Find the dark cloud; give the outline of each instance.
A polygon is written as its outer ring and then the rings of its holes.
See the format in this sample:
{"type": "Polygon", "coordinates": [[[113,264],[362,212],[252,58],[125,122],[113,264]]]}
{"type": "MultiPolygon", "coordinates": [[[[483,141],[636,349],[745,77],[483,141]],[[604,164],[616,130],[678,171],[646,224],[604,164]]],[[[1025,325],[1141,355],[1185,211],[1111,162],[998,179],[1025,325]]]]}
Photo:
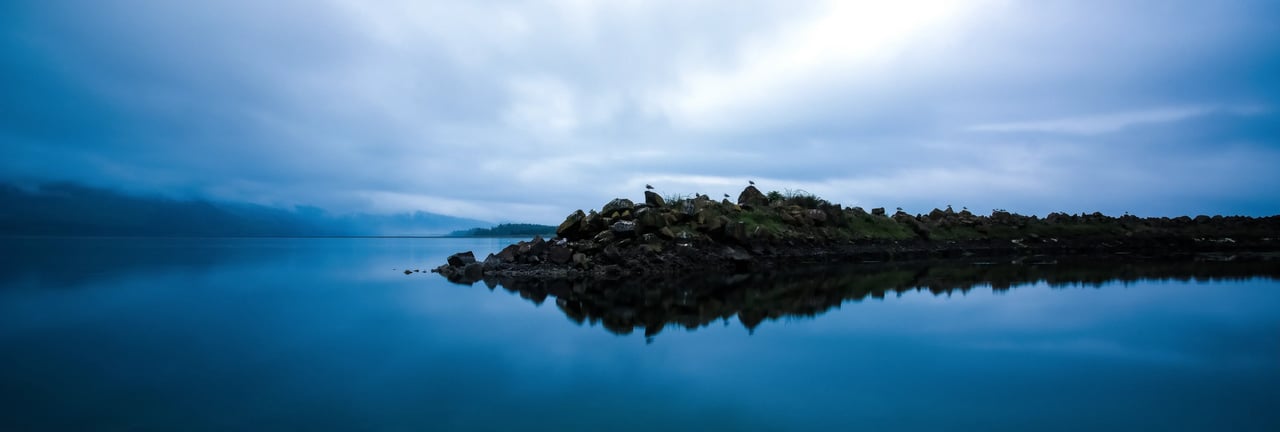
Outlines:
{"type": "Polygon", "coordinates": [[[733,193],[749,178],[775,189],[805,189],[841,201],[919,210],[963,201],[978,209],[1229,213],[1280,213],[1280,179],[1266,167],[1280,165],[1276,113],[1280,106],[1280,30],[1272,23],[1280,8],[1271,2],[992,2],[813,3],[804,7],[770,2],[521,3],[447,2],[222,2],[195,4],[137,0],[104,2],[43,2],[0,5],[0,94],[0,173],[10,181],[67,180],[120,189],[281,205],[316,204],[337,212],[426,210],[483,219],[551,222],[573,208],[597,206],[615,195],[637,195],[645,182],[671,193],[733,193]]]}

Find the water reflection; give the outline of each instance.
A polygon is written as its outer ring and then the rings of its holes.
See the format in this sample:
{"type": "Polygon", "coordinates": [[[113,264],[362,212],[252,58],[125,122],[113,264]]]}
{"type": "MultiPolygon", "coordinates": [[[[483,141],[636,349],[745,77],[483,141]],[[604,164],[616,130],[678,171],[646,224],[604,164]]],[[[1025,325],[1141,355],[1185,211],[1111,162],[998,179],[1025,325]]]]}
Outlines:
{"type": "Polygon", "coordinates": [[[539,305],[554,297],[555,304],[568,318],[580,324],[598,325],[620,336],[643,330],[646,337],[653,337],[669,326],[693,330],[721,321],[736,320],[750,332],[765,322],[786,318],[810,318],[823,314],[848,302],[859,302],[867,298],[882,299],[888,294],[900,295],[912,291],[927,291],[935,295],[949,295],[986,287],[997,292],[1042,282],[1053,288],[1079,287],[1101,287],[1108,284],[1158,280],[1209,282],[1261,278],[1280,279],[1280,268],[1275,261],[1112,261],[1081,260],[1031,263],[952,261],[865,264],[808,268],[784,272],[726,275],[705,275],[673,279],[639,279],[598,282],[554,280],[488,279],[484,282],[491,290],[499,287],[539,305]]]}

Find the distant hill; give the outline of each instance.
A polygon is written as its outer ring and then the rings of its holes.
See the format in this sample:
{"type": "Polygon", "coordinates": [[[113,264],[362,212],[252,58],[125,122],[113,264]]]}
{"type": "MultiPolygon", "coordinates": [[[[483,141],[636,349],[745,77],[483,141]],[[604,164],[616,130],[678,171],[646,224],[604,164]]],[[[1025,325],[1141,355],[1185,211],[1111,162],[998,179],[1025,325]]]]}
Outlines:
{"type": "Polygon", "coordinates": [[[250,204],[135,196],[71,183],[51,183],[29,188],[0,183],[0,235],[77,236],[325,236],[440,235],[461,229],[490,224],[483,221],[422,212],[387,215],[360,214],[332,215],[313,207],[297,207],[291,210],[250,204]]]}
{"type": "Polygon", "coordinates": [[[475,228],[455,231],[450,234],[451,236],[468,237],[528,237],[537,235],[554,236],[557,227],[548,225],[530,224],[513,224],[500,224],[491,228],[475,228]]]}

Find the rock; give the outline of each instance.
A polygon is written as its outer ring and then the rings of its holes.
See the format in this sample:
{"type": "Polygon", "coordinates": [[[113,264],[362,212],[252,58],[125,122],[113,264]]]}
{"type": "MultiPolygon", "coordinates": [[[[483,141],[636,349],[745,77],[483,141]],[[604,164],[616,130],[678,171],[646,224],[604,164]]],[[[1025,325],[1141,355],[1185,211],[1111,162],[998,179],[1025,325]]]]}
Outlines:
{"type": "Polygon", "coordinates": [[[521,242],[519,249],[519,255],[527,257],[535,257],[543,254],[547,250],[548,245],[544,239],[540,236],[535,236],[534,239],[528,242],[521,242]]]}
{"type": "Polygon", "coordinates": [[[645,197],[645,204],[650,207],[661,208],[666,206],[665,200],[658,194],[654,192],[650,191],[645,191],[644,195],[645,197]]]}
{"type": "Polygon", "coordinates": [[[691,217],[696,213],[697,208],[692,200],[685,200],[680,203],[679,209],[681,216],[686,218],[691,217]]]}
{"type": "Polygon", "coordinates": [[[483,278],[483,265],[477,262],[473,262],[466,265],[463,271],[463,275],[470,280],[479,280],[483,278]]]}
{"type": "Polygon", "coordinates": [[[814,222],[815,225],[822,225],[826,223],[828,219],[827,213],[822,210],[816,209],[809,209],[806,213],[806,217],[810,220],[814,222]]]}
{"type": "Polygon", "coordinates": [[[617,238],[611,231],[607,230],[598,233],[593,239],[594,243],[604,244],[608,244],[613,242],[617,238]]]}
{"type": "Polygon", "coordinates": [[[668,227],[663,226],[658,232],[659,235],[664,238],[670,240],[675,238],[674,232],[668,227]]]}
{"type": "Polygon", "coordinates": [[[616,198],[608,203],[602,208],[600,213],[604,215],[613,215],[615,212],[621,215],[624,212],[628,212],[634,208],[634,204],[631,200],[623,198],[616,198]]]}
{"type": "Polygon", "coordinates": [[[905,225],[922,238],[928,241],[930,234],[930,229],[922,223],[915,217],[900,211],[893,216],[893,220],[905,225]]]}
{"type": "Polygon", "coordinates": [[[615,237],[622,238],[626,238],[635,236],[637,223],[633,221],[618,221],[610,226],[610,230],[614,235],[615,237]]]}
{"type": "Polygon", "coordinates": [[[615,263],[619,261],[621,257],[621,252],[617,246],[612,243],[604,248],[600,255],[605,261],[611,263],[615,263]]]}
{"type": "Polygon", "coordinates": [[[582,223],[582,229],[584,233],[583,236],[589,236],[593,233],[599,232],[605,229],[606,227],[603,216],[598,213],[594,210],[590,210],[582,223]]]}
{"type": "Polygon", "coordinates": [[[749,240],[746,223],[738,221],[728,224],[724,226],[724,236],[725,238],[736,242],[740,244],[747,244],[749,240]]]}
{"type": "Polygon", "coordinates": [[[763,207],[767,207],[769,203],[769,199],[754,186],[748,186],[742,191],[738,197],[737,203],[742,206],[763,207]]]}
{"type": "Polygon", "coordinates": [[[463,267],[469,264],[476,263],[476,259],[472,251],[466,251],[464,252],[456,253],[448,257],[447,261],[450,266],[457,267],[463,267]]]}
{"type": "Polygon", "coordinates": [[[691,202],[693,206],[694,213],[699,212],[713,205],[715,203],[708,196],[704,195],[697,195],[691,202]]]}
{"type": "Polygon", "coordinates": [[[648,232],[652,232],[668,225],[666,218],[656,210],[645,208],[640,209],[642,210],[637,211],[635,220],[642,231],[648,232]]]}
{"type": "Polygon", "coordinates": [[[581,210],[576,210],[565,219],[559,226],[556,231],[557,236],[572,240],[581,238],[581,234],[583,230],[583,223],[586,218],[586,214],[581,210]]]}
{"type": "Polygon", "coordinates": [[[407,275],[414,273],[410,270],[404,270],[404,274],[407,275]]]}
{"type": "Polygon", "coordinates": [[[879,208],[873,208],[871,214],[877,216],[885,216],[886,212],[885,208],[881,207],[877,207],[879,208]]]}
{"type": "Polygon", "coordinates": [[[746,262],[752,260],[752,255],[744,249],[736,247],[725,247],[722,252],[722,255],[728,260],[736,262],[746,262]]]}
{"type": "Polygon", "coordinates": [[[783,211],[778,214],[781,221],[789,225],[797,226],[802,225],[802,223],[795,213],[788,212],[783,211]]]}
{"type": "Polygon", "coordinates": [[[720,215],[717,209],[713,208],[703,208],[705,209],[698,210],[692,219],[695,229],[704,232],[713,231],[720,228],[719,219],[720,215]]]}
{"type": "Polygon", "coordinates": [[[502,260],[492,253],[487,256],[483,262],[483,265],[486,270],[498,268],[502,264],[502,260]]]}
{"type": "Polygon", "coordinates": [[[547,256],[548,261],[557,264],[566,264],[572,259],[573,251],[567,247],[561,246],[552,246],[548,249],[547,256]]]}
{"type": "Polygon", "coordinates": [[[519,245],[515,244],[507,246],[496,255],[497,259],[504,263],[511,263],[516,262],[519,249],[519,245]]]}
{"type": "Polygon", "coordinates": [[[571,259],[574,265],[581,267],[586,267],[590,262],[590,261],[586,254],[582,253],[576,253],[572,255],[571,259]]]}

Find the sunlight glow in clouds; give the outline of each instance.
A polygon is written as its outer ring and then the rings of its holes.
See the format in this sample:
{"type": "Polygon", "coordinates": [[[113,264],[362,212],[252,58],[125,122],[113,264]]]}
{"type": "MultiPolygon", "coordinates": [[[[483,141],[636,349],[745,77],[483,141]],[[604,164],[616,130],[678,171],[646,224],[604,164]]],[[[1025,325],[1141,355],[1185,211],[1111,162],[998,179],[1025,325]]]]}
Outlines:
{"type": "Polygon", "coordinates": [[[858,69],[877,66],[891,60],[913,40],[938,35],[979,5],[975,2],[936,0],[887,1],[827,1],[808,19],[791,23],[778,33],[753,38],[740,47],[737,64],[729,71],[718,68],[687,71],[682,75],[679,89],[663,94],[659,101],[678,124],[699,128],[732,127],[744,112],[774,110],[781,95],[783,104],[797,104],[819,95],[825,88],[856,83],[864,72],[858,69]]]}

